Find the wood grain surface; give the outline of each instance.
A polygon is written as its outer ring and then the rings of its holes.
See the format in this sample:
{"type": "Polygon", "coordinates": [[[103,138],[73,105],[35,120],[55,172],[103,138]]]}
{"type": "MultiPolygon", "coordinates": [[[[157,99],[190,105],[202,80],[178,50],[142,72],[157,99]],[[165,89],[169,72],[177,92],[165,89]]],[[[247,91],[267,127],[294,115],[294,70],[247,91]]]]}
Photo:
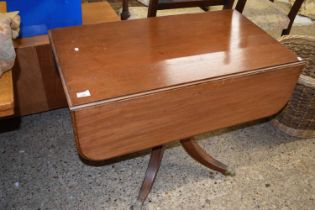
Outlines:
{"type": "Polygon", "coordinates": [[[63,80],[64,87],[70,108],[95,102],[144,92],[210,78],[253,71],[262,68],[288,63],[297,62],[297,58],[294,54],[237,12],[229,10],[206,13],[172,16],[93,25],[54,30],[50,34],[57,61],[63,80]],[[87,90],[91,93],[90,97],[77,98],[76,93],[87,90]]]}
{"type": "Polygon", "coordinates": [[[14,94],[12,78],[12,70],[10,70],[6,72],[0,77],[0,117],[4,117],[9,116],[14,114],[14,94]]]}
{"type": "Polygon", "coordinates": [[[75,125],[76,141],[79,152],[84,158],[95,160],[107,159],[189,137],[209,131],[269,116],[279,111],[286,103],[292,92],[302,67],[300,66],[277,69],[248,75],[232,76],[228,78],[208,81],[198,84],[133,98],[78,110],[73,113],[73,121],[75,125]]]}
{"type": "Polygon", "coordinates": [[[0,4],[0,12],[4,13],[5,12],[7,11],[7,7],[6,2],[1,1],[0,4]]]}
{"type": "Polygon", "coordinates": [[[46,44],[44,45],[39,45],[23,47],[16,49],[17,56],[13,72],[14,83],[16,99],[16,115],[26,115],[50,110],[67,106],[67,105],[60,78],[55,64],[50,45],[46,44]]]}
{"type": "Polygon", "coordinates": [[[49,45],[50,44],[49,39],[47,35],[38,35],[40,36],[36,36],[25,38],[20,38],[13,40],[14,44],[14,46],[16,49],[21,48],[33,47],[45,45],[49,45]]]}
{"type": "Polygon", "coordinates": [[[101,2],[82,3],[82,23],[83,25],[94,24],[109,22],[120,21],[119,17],[107,1],[103,1],[101,2]]]}

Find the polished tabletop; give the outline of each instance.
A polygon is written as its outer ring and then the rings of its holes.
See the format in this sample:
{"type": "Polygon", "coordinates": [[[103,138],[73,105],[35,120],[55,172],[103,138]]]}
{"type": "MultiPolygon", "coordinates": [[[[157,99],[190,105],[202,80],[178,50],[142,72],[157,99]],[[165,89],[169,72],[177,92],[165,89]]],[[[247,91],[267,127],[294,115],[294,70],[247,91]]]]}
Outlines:
{"type": "Polygon", "coordinates": [[[50,37],[65,90],[70,109],[83,105],[87,106],[96,102],[119,99],[181,85],[204,80],[225,77],[229,75],[249,73],[260,69],[297,62],[296,55],[283,46],[236,11],[230,10],[219,11],[197,14],[191,14],[127,21],[58,29],[50,31],[50,37]]]}

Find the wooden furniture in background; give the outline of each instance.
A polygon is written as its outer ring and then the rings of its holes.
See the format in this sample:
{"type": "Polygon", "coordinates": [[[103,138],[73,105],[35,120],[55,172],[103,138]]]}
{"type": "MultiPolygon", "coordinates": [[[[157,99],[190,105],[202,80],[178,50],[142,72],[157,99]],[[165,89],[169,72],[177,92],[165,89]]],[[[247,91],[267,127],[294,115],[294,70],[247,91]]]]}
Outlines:
{"type": "MultiPolygon", "coordinates": [[[[62,88],[60,79],[52,53],[50,43],[47,35],[42,35],[29,38],[24,38],[15,40],[15,46],[17,55],[16,64],[13,69],[13,74],[16,97],[16,115],[25,115],[47,111],[54,109],[65,107],[67,106],[66,99],[62,88]]],[[[83,3],[82,8],[83,24],[89,24],[107,22],[118,21],[119,18],[107,2],[97,2],[95,3],[83,3]]]]}
{"type": "Polygon", "coordinates": [[[157,10],[168,9],[180,8],[191,7],[197,7],[206,8],[210,6],[214,6],[223,5],[223,9],[232,9],[234,2],[234,0],[185,0],[150,0],[148,11],[148,17],[155,17],[157,12],[157,10]]]}
{"type": "MultiPolygon", "coordinates": [[[[222,9],[231,9],[233,6],[234,1],[235,9],[238,11],[274,37],[277,38],[283,35],[289,34],[295,18],[304,0],[296,0],[291,8],[289,12],[283,11],[283,8],[279,7],[277,3],[273,3],[273,0],[252,0],[247,2],[247,0],[230,1],[228,0],[224,1],[210,0],[164,0],[148,0],[144,5],[148,5],[147,12],[147,14],[142,13],[143,7],[134,7],[130,9],[134,18],[156,17],[157,10],[171,9],[175,8],[196,7],[200,7],[207,12],[208,5],[224,5],[222,9]]],[[[122,8],[121,19],[124,20],[130,17],[128,2],[128,0],[123,0],[122,4],[122,8]]],[[[174,15],[178,12],[174,11],[174,15]]],[[[163,17],[163,12],[158,16],[162,15],[163,17]]],[[[202,10],[198,11],[201,12],[202,10]]]]}
{"type": "MultiPolygon", "coordinates": [[[[310,18],[314,20],[315,20],[315,0],[305,0],[300,9],[298,13],[302,15],[303,16],[309,17],[310,18]]],[[[292,6],[295,2],[295,0],[289,0],[289,1],[292,6]]]]}
{"type": "Polygon", "coordinates": [[[107,1],[103,1],[101,2],[87,3],[83,3],[82,6],[82,24],[85,25],[90,24],[94,24],[107,22],[120,21],[119,17],[107,1]]]}
{"type": "Polygon", "coordinates": [[[6,117],[14,114],[14,95],[12,79],[12,70],[10,70],[6,72],[0,77],[0,117],[6,117]]]}
{"type": "MultiPolygon", "coordinates": [[[[157,10],[169,9],[180,8],[195,7],[199,7],[207,11],[209,6],[213,6],[222,5],[224,9],[232,9],[234,2],[234,0],[150,0],[149,5],[147,17],[155,17],[157,12],[157,10]]],[[[128,4],[128,0],[123,0],[122,3],[122,8],[121,19],[124,20],[128,19],[130,15],[129,10],[128,4]]]]}
{"type": "Polygon", "coordinates": [[[0,0],[0,12],[6,12],[7,11],[7,7],[6,2],[1,1],[3,2],[1,2],[0,0]]]}
{"type": "Polygon", "coordinates": [[[36,113],[58,108],[64,107],[67,105],[58,73],[56,69],[55,63],[47,35],[25,38],[16,40],[15,44],[17,57],[15,65],[13,69],[13,74],[16,98],[16,111],[17,115],[24,115],[36,113]]]}
{"type": "MultiPolygon", "coordinates": [[[[12,70],[10,70],[6,72],[1,76],[0,77],[0,117],[5,117],[10,116],[14,114],[14,95],[12,77],[12,70]]],[[[6,6],[6,2],[0,2],[0,12],[6,12],[7,10],[6,6]]]]}
{"type": "Polygon", "coordinates": [[[158,170],[163,153],[162,145],[179,139],[188,154],[203,165],[227,175],[233,173],[226,166],[210,156],[197,145],[191,137],[208,131],[226,127],[272,115],[278,112],[286,103],[291,94],[303,65],[294,54],[236,11],[224,10],[215,12],[144,19],[68,28],[51,30],[50,37],[71,114],[78,152],[84,158],[97,161],[111,158],[149,148],[154,148],[147,172],[139,195],[137,204],[141,206],[150,190],[158,170]]]}
{"type": "MultiPolygon", "coordinates": [[[[285,18],[289,19],[289,23],[287,27],[288,28],[281,28],[282,32],[282,35],[288,35],[290,32],[294,21],[296,16],[304,1],[305,0],[295,0],[293,5],[290,10],[288,14],[285,14],[283,12],[281,9],[274,6],[276,9],[277,14],[268,14],[270,13],[266,12],[265,13],[266,16],[271,15],[284,14],[285,15],[284,16],[288,16],[285,18]]],[[[247,0],[238,0],[238,2],[236,6],[236,10],[240,11],[242,13],[244,9],[246,6],[247,0]]],[[[258,0],[261,1],[266,1],[266,4],[268,0],[258,0]]],[[[271,23],[266,22],[266,26],[267,25],[271,23]]],[[[259,12],[256,12],[256,14],[259,14],[259,12]]],[[[255,14],[254,10],[253,13],[255,14]]],[[[266,18],[265,18],[266,20],[268,19],[266,18]]],[[[250,16],[249,18],[251,19],[250,16]]]]}

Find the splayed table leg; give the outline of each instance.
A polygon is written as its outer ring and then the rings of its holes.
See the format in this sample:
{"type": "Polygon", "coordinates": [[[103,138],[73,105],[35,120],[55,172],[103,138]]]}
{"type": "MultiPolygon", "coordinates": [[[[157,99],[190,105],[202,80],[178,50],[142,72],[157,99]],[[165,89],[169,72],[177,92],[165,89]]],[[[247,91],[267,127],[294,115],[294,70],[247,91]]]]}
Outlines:
{"type": "Polygon", "coordinates": [[[213,170],[220,172],[225,175],[235,175],[235,174],[234,170],[230,169],[224,164],[217,160],[211,156],[204,150],[203,150],[193,138],[189,138],[180,141],[181,144],[184,148],[187,153],[195,160],[201,164],[213,170]]]}
{"type": "Polygon", "coordinates": [[[138,210],[142,209],[142,206],[147,197],[150,192],[153,185],[159,169],[163,157],[164,151],[164,145],[152,148],[151,155],[149,162],[148,167],[145,174],[145,178],[144,179],[138,195],[137,201],[132,207],[133,210],[138,210]]]}

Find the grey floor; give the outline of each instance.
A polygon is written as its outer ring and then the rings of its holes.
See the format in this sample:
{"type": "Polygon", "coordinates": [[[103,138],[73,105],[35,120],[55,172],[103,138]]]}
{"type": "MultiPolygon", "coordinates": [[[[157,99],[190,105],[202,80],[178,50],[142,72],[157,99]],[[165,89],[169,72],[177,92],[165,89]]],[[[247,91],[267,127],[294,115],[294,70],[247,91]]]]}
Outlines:
{"type": "MultiPolygon", "coordinates": [[[[199,141],[205,149],[219,159],[236,169],[236,177],[226,177],[205,168],[191,160],[178,144],[172,144],[166,151],[158,177],[153,189],[145,205],[145,209],[185,209],[189,210],[202,209],[238,210],[267,209],[282,209],[311,210],[315,209],[315,139],[298,139],[286,136],[272,127],[268,121],[207,134],[199,137],[199,141]]],[[[63,109],[22,118],[20,129],[0,133],[0,209],[42,209],[128,209],[134,201],[141,183],[149,157],[148,151],[108,162],[106,165],[97,167],[84,164],[77,155],[75,148],[69,113],[66,109],[63,109]]]]}

